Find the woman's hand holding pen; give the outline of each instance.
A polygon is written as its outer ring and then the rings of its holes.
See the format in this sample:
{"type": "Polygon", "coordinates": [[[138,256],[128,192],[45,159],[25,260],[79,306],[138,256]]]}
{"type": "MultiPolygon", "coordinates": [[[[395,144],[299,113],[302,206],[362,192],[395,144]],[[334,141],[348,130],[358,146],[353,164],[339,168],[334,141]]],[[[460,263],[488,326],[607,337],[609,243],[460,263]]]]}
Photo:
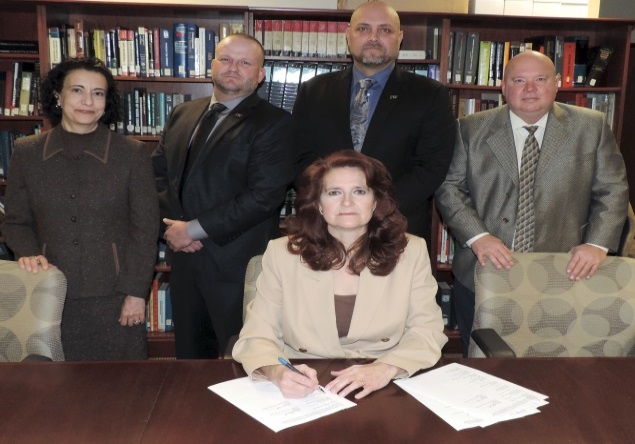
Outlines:
{"type": "Polygon", "coordinates": [[[317,372],[313,369],[304,364],[300,364],[294,367],[301,373],[295,372],[283,365],[273,365],[261,367],[260,370],[268,380],[274,383],[281,391],[284,397],[291,398],[302,398],[319,389],[319,383],[317,377],[317,372]]]}
{"type": "Polygon", "coordinates": [[[356,390],[363,389],[355,395],[355,399],[360,399],[375,391],[384,387],[394,378],[403,374],[405,375],[405,370],[395,366],[378,362],[364,365],[355,365],[340,371],[332,371],[331,374],[336,378],[325,386],[326,389],[343,397],[356,390]]]}

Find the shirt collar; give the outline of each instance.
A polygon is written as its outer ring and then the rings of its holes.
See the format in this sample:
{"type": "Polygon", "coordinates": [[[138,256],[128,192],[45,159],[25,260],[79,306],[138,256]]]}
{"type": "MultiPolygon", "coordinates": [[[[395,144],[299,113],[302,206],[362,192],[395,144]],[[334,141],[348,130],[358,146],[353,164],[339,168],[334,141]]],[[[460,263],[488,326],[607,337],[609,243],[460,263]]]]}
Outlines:
{"type": "Polygon", "coordinates": [[[221,103],[226,106],[227,109],[222,112],[221,115],[227,114],[231,112],[235,108],[244,100],[250,95],[246,95],[248,96],[244,96],[236,98],[223,102],[218,101],[215,96],[211,97],[208,109],[211,109],[212,105],[216,103],[221,103]]]}
{"type": "Polygon", "coordinates": [[[513,130],[518,130],[516,129],[522,128],[526,126],[537,126],[542,129],[546,128],[546,124],[550,113],[547,113],[540,118],[537,122],[533,124],[529,124],[523,121],[519,116],[514,113],[510,110],[509,112],[511,125],[513,130]]]}
{"type": "Polygon", "coordinates": [[[382,91],[385,86],[395,66],[396,65],[392,64],[381,71],[377,73],[372,76],[368,77],[361,73],[357,68],[358,67],[353,66],[353,88],[358,85],[360,80],[367,78],[370,78],[376,81],[372,88],[379,87],[382,91]]]}

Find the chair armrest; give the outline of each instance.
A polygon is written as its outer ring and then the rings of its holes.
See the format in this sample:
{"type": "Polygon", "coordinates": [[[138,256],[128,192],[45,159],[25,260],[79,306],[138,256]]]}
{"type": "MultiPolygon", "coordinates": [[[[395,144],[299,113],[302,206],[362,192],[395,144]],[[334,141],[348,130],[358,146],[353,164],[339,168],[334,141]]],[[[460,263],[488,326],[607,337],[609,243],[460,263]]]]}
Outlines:
{"type": "Polygon", "coordinates": [[[233,348],[239,337],[239,335],[234,335],[229,338],[229,340],[227,346],[224,352],[223,359],[233,359],[232,354],[232,352],[233,348]]]}
{"type": "Polygon", "coordinates": [[[35,354],[31,354],[27,356],[20,362],[52,362],[52,358],[43,355],[35,354]]]}
{"type": "Polygon", "coordinates": [[[474,330],[470,333],[472,338],[478,346],[488,358],[494,357],[501,358],[512,358],[516,357],[515,353],[496,331],[490,328],[485,328],[483,329],[474,330]]]}

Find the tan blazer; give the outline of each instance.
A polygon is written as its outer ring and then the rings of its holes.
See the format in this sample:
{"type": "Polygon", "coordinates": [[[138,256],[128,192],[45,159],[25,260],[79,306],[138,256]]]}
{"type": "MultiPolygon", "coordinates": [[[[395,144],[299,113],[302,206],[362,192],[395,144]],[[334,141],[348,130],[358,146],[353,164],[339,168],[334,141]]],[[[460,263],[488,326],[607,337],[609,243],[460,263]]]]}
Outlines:
{"type": "MultiPolygon", "coordinates": [[[[547,123],[534,181],[534,198],[536,222],[534,252],[567,252],[579,244],[592,243],[616,252],[628,210],[628,187],[624,162],[611,131],[600,112],[554,102],[547,123]]],[[[453,160],[446,179],[435,195],[437,206],[458,244],[453,263],[454,277],[468,288],[474,289],[474,269],[476,257],[465,243],[474,236],[486,231],[499,238],[507,247],[511,248],[514,234],[519,191],[518,166],[508,105],[471,115],[459,120],[453,160]]]]}
{"type": "Polygon", "coordinates": [[[314,271],[301,261],[299,256],[288,253],[286,237],[270,241],[263,258],[263,270],[257,281],[257,293],[254,301],[248,306],[245,324],[233,351],[233,358],[240,362],[249,375],[262,366],[278,364],[278,358],[368,358],[403,368],[410,375],[421,369],[433,366],[439,360],[442,346],[448,341],[444,333],[441,312],[435,300],[437,285],[432,275],[425,240],[409,234],[409,242],[395,270],[386,277],[374,276],[365,268],[361,273],[357,297],[348,336],[339,339],[336,326],[333,287],[333,274],[329,271],[314,271]]]}

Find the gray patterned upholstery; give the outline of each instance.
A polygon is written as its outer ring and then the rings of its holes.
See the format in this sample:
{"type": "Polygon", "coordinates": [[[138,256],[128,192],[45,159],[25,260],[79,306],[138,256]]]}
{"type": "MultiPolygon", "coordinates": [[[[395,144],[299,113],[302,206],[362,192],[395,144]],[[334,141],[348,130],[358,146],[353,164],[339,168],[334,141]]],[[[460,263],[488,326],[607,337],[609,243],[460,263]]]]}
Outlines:
{"type": "Polygon", "coordinates": [[[41,270],[37,273],[31,273],[19,268],[17,262],[9,261],[0,261],[0,362],[19,362],[29,355],[42,355],[57,361],[64,360],[61,342],[60,324],[66,293],[66,279],[62,272],[53,267],[46,271],[41,270]]]}
{"type": "MultiPolygon", "coordinates": [[[[527,356],[580,357],[589,356],[620,356],[635,355],[635,259],[622,257],[608,257],[593,278],[576,282],[569,281],[566,272],[566,266],[570,258],[570,253],[514,253],[515,264],[509,271],[497,270],[490,264],[486,267],[476,266],[475,277],[476,306],[473,329],[493,328],[514,351],[518,357],[527,356]]],[[[471,339],[469,353],[470,357],[483,357],[482,352],[471,339]]]]}
{"type": "Polygon", "coordinates": [[[262,270],[262,255],[258,255],[251,258],[247,266],[245,278],[243,306],[243,324],[245,320],[247,305],[255,298],[256,292],[256,281],[262,270]]]}

